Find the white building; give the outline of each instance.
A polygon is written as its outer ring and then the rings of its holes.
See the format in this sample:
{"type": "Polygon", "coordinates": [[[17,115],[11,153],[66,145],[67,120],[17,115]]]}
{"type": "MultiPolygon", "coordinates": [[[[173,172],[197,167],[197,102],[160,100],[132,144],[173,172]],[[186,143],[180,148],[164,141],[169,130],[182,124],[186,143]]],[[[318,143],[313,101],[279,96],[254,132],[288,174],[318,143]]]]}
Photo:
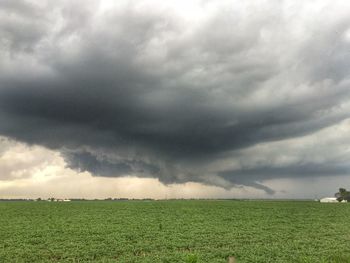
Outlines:
{"type": "Polygon", "coordinates": [[[337,198],[333,197],[327,197],[320,199],[320,202],[323,203],[336,203],[338,202],[337,198]]]}

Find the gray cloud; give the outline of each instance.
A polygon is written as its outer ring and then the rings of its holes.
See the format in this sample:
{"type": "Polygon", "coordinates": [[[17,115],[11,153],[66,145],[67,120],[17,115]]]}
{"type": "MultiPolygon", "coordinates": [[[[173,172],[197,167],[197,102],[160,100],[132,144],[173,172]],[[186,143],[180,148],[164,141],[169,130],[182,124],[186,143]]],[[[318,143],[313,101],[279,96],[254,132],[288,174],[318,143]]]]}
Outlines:
{"type": "Polygon", "coordinates": [[[309,135],[349,118],[348,104],[350,100],[349,77],[350,64],[349,53],[350,42],[346,35],[350,27],[349,11],[329,1],[317,1],[314,6],[325,7],[319,9],[303,4],[292,6],[292,2],[272,2],[258,5],[249,1],[245,4],[201,2],[197,7],[201,16],[194,18],[163,5],[153,7],[150,2],[130,1],[105,10],[96,2],[88,2],[83,9],[67,1],[47,2],[39,6],[27,1],[3,1],[0,13],[2,35],[0,53],[4,59],[0,63],[0,134],[31,144],[37,144],[60,151],[70,167],[102,176],[121,176],[131,174],[158,178],[165,183],[194,181],[222,185],[209,177],[219,177],[233,184],[252,186],[271,193],[261,182],[273,178],[346,173],[348,168],[333,162],[331,169],[317,164],[270,167],[269,161],[248,169],[232,170],[230,166],[213,168],[222,159],[236,161],[244,150],[255,145],[309,135]]]}
{"type": "Polygon", "coordinates": [[[62,155],[67,161],[68,166],[71,168],[76,169],[83,171],[88,171],[96,175],[104,176],[109,177],[130,175],[141,174],[142,176],[151,175],[157,176],[159,172],[159,167],[140,161],[123,159],[121,160],[113,159],[109,159],[105,157],[96,156],[87,152],[64,152],[62,155]]]}

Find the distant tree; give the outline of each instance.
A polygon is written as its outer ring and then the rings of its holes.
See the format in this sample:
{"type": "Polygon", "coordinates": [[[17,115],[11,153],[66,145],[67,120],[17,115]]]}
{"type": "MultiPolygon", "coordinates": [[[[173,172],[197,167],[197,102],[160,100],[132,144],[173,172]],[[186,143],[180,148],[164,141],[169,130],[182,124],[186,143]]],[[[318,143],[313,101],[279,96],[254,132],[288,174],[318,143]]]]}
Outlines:
{"type": "Polygon", "coordinates": [[[350,201],[350,191],[348,191],[344,188],[339,188],[339,192],[335,193],[335,196],[339,202],[340,202],[344,200],[348,201],[349,203],[350,201]]]}

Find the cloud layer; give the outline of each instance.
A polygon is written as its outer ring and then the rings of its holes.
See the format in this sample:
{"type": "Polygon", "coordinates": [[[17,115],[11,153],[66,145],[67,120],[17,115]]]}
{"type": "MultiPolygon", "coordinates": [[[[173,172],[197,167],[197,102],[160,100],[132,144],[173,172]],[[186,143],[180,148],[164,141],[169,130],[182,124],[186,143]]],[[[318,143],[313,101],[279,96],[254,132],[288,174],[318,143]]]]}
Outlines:
{"type": "Polygon", "coordinates": [[[250,186],[274,193],[261,183],[268,179],[313,176],[347,175],[350,165],[344,157],[348,155],[346,132],[350,131],[347,120],[350,116],[350,4],[331,1],[316,1],[311,4],[288,1],[255,2],[251,1],[202,1],[167,3],[159,1],[85,1],[40,1],[1,1],[0,6],[0,57],[0,134],[30,144],[38,144],[60,152],[69,167],[82,171],[88,171],[97,176],[123,176],[128,175],[157,178],[164,183],[200,182],[229,188],[236,184],[250,186]],[[325,139],[332,138],[332,144],[313,140],[323,133],[325,139]],[[333,127],[341,127],[346,131],[333,138],[333,127]],[[306,141],[313,141],[305,147],[301,147],[306,141]],[[328,151],[335,151],[331,157],[328,151]]]}

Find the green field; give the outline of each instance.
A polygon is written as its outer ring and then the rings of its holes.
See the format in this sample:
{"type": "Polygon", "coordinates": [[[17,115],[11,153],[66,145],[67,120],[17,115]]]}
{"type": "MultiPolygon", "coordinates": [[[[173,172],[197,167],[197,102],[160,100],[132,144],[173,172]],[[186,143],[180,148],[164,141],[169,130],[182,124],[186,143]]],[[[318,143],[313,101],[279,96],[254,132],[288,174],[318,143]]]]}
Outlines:
{"type": "Polygon", "coordinates": [[[101,201],[92,201],[63,203],[43,202],[0,202],[0,262],[191,262],[227,262],[228,256],[234,256],[238,262],[350,262],[350,204],[323,204],[315,202],[291,201],[129,201],[125,202],[101,201]]]}

